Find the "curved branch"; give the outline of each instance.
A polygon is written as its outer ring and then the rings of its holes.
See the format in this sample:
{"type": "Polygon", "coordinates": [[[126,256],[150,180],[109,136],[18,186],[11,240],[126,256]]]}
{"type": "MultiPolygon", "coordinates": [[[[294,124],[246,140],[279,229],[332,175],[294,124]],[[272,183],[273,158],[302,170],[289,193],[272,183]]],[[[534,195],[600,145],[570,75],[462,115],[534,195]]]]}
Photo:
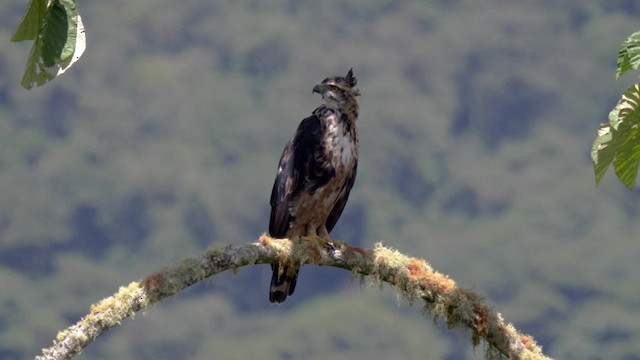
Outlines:
{"type": "Polygon", "coordinates": [[[511,359],[547,359],[532,337],[520,333],[511,325],[504,322],[500,314],[492,310],[479,295],[456,286],[455,282],[445,275],[437,272],[423,259],[412,258],[378,244],[371,251],[349,246],[339,241],[311,238],[277,240],[264,235],[257,242],[243,245],[230,245],[224,248],[207,250],[200,258],[187,258],[180,265],[152,274],[140,282],[133,282],[126,287],[121,287],[116,294],[92,306],[90,313],[75,324],[59,333],[52,347],[44,350],[42,355],[35,358],[40,360],[70,359],[97,338],[129,316],[133,317],[135,313],[200,281],[223,271],[253,264],[268,264],[287,257],[305,263],[343,268],[357,274],[369,276],[372,280],[386,282],[394,286],[412,303],[420,299],[424,304],[423,309],[435,317],[443,317],[450,328],[469,328],[472,332],[472,345],[477,346],[482,339],[487,345],[487,358],[502,355],[511,359]]]}

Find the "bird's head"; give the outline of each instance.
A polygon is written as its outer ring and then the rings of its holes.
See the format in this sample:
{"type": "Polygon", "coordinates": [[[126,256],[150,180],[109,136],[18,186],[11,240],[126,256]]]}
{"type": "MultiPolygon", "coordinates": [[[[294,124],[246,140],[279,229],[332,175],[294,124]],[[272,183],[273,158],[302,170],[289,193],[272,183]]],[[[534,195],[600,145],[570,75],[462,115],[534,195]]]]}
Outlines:
{"type": "Polygon", "coordinates": [[[357,87],[357,80],[354,76],[351,68],[345,77],[335,76],[327,78],[313,88],[313,92],[320,94],[328,106],[334,108],[342,108],[347,102],[355,100],[356,96],[361,95],[357,87]]]}

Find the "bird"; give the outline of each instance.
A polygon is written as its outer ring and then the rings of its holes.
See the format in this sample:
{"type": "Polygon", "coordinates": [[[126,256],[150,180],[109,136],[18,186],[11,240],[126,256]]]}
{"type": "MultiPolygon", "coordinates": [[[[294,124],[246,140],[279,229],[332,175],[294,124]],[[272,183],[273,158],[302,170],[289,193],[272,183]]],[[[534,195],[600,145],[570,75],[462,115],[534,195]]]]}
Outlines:
{"type": "MultiPolygon", "coordinates": [[[[271,208],[269,226],[269,235],[274,238],[319,237],[329,239],[329,234],[336,224],[345,207],[356,178],[359,142],[356,127],[359,109],[357,98],[360,94],[352,67],[345,76],[334,76],[326,78],[319,84],[313,87],[312,93],[319,93],[324,103],[316,108],[309,117],[303,119],[286,145],[280,158],[270,200],[271,208]]],[[[285,260],[272,264],[272,275],[269,293],[270,304],[280,304],[294,292],[301,263],[285,260]]]]}

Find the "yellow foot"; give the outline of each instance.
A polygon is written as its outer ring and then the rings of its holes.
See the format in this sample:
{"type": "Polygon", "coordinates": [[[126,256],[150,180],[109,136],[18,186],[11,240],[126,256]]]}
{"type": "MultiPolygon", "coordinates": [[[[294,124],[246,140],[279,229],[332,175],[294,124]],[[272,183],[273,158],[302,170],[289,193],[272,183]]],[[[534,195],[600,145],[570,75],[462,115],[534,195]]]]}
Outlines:
{"type": "Polygon", "coordinates": [[[344,242],[326,237],[315,235],[309,235],[311,236],[306,236],[302,238],[303,241],[307,241],[307,244],[313,244],[313,246],[319,249],[334,250],[341,250],[345,249],[346,245],[344,242]]]}
{"type": "Polygon", "coordinates": [[[304,237],[303,240],[313,243],[317,246],[321,247],[325,246],[326,243],[332,240],[328,237],[323,237],[316,235],[310,235],[304,237]]]}

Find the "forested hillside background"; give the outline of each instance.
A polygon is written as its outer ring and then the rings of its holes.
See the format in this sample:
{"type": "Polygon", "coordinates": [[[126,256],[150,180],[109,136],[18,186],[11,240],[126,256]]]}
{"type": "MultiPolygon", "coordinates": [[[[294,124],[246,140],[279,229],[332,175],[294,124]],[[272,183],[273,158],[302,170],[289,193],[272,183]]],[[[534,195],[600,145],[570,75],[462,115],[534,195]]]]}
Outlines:
{"type": "MultiPolygon", "coordinates": [[[[118,287],[216,245],[251,242],[267,230],[270,192],[281,150],[297,125],[321,101],[310,89],[328,75],[344,74],[353,66],[361,91],[359,174],[349,203],[332,236],[370,249],[377,241],[428,261],[462,285],[483,294],[510,323],[539,340],[548,356],[563,359],[640,359],[640,190],[627,191],[611,173],[596,189],[589,152],[596,130],[635,75],[613,80],[618,46],[626,36],[640,27],[640,2],[621,0],[557,1],[332,1],[88,0],[77,3],[87,29],[88,52],[68,73],[43,87],[26,92],[19,83],[30,45],[8,42],[27,4],[27,0],[0,1],[0,265],[0,359],[30,359],[50,344],[57,331],[77,321],[94,302],[115,292],[118,287]]],[[[262,265],[215,277],[127,321],[88,347],[78,359],[413,359],[481,359],[482,348],[473,350],[464,331],[453,331],[420,316],[420,310],[397,298],[394,288],[362,285],[345,270],[303,266],[295,295],[282,306],[268,305],[269,267],[262,265]]]]}

